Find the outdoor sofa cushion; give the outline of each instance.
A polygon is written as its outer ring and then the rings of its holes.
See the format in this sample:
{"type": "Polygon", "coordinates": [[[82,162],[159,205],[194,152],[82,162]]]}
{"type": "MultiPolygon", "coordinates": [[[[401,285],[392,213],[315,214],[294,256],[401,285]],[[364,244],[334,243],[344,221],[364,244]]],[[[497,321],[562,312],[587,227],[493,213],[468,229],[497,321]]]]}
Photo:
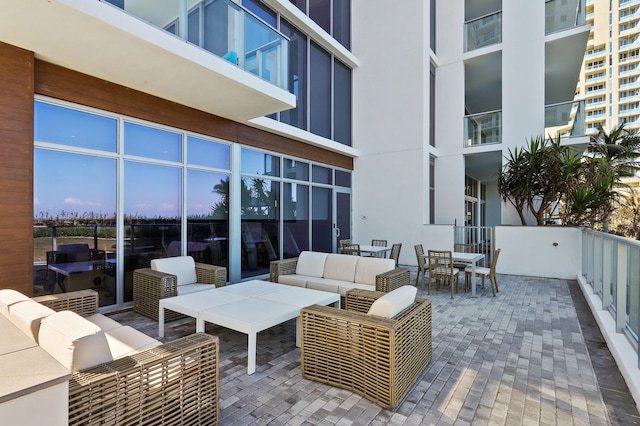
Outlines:
{"type": "Polygon", "coordinates": [[[60,311],[48,316],[42,320],[38,338],[40,346],[65,367],[74,373],[113,360],[106,337],[103,331],[96,325],[72,311],[60,311]]]}
{"type": "Polygon", "coordinates": [[[178,286],[197,283],[197,276],[195,266],[195,262],[192,256],[179,256],[174,257],[155,259],[151,260],[150,265],[151,269],[176,276],[178,286]]]}
{"type": "Polygon", "coordinates": [[[328,254],[320,252],[302,251],[299,256],[296,267],[296,275],[306,276],[320,278],[322,277],[325,269],[325,264],[328,254]]]}
{"type": "Polygon", "coordinates": [[[356,266],[359,262],[360,258],[359,256],[355,256],[340,254],[328,254],[325,262],[324,271],[322,278],[347,282],[354,282],[354,279],[356,270],[356,266]]]}
{"type": "Polygon", "coordinates": [[[374,315],[388,318],[392,318],[399,313],[411,305],[415,300],[418,288],[410,285],[404,285],[380,297],[372,303],[368,312],[368,315],[374,315]]]}
{"type": "Polygon", "coordinates": [[[38,335],[42,319],[54,313],[54,310],[30,299],[9,305],[9,318],[12,323],[35,342],[38,343],[38,335]]]}
{"type": "Polygon", "coordinates": [[[375,286],[376,282],[376,276],[388,271],[394,270],[396,266],[394,259],[387,259],[371,257],[359,257],[356,267],[354,279],[353,282],[364,284],[369,284],[375,286]]]}
{"type": "Polygon", "coordinates": [[[5,317],[9,318],[9,307],[13,304],[19,302],[31,300],[30,298],[19,292],[15,290],[11,289],[2,289],[0,292],[0,311],[5,317]]]}

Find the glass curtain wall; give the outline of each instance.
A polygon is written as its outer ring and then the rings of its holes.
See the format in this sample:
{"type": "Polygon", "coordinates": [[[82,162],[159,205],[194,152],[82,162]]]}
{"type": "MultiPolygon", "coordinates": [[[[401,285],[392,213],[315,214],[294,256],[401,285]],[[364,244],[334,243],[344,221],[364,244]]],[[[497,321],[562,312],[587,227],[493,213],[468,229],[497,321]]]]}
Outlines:
{"type": "Polygon", "coordinates": [[[232,170],[232,144],[145,122],[48,99],[39,99],[35,101],[34,214],[34,294],[47,294],[90,288],[99,291],[101,307],[132,302],[133,270],[150,266],[150,261],[155,258],[190,255],[198,262],[238,268],[242,278],[266,275],[271,260],[296,256],[303,250],[332,251],[332,196],[335,184],[350,192],[351,172],[249,148],[236,149],[240,156],[240,170],[232,170]],[[239,197],[240,217],[230,218],[233,197],[239,197]],[[230,220],[237,224],[238,235],[230,235],[230,220]],[[237,254],[230,252],[235,238],[240,249],[237,254]],[[233,188],[230,182],[239,182],[239,187],[233,188]],[[231,261],[232,256],[239,256],[236,262],[231,261]]]}

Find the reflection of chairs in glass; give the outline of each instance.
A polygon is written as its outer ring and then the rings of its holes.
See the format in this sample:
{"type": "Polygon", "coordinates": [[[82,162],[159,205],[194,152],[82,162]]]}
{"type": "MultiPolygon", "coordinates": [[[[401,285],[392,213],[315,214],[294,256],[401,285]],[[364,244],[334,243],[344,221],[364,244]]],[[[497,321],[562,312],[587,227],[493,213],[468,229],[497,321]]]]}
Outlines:
{"type": "Polygon", "coordinates": [[[454,295],[454,283],[456,286],[456,292],[457,290],[459,269],[453,267],[452,252],[443,250],[428,250],[428,267],[429,271],[428,294],[430,294],[431,287],[431,283],[435,282],[438,289],[441,280],[449,282],[451,289],[451,299],[454,295]]]}
{"type": "Polygon", "coordinates": [[[399,257],[402,245],[402,243],[393,243],[389,258],[394,260],[396,264],[396,267],[398,267],[399,261],[399,257]]]}
{"type": "Polygon", "coordinates": [[[93,265],[105,263],[105,251],[96,249],[90,249],[88,243],[74,243],[72,244],[63,244],[59,245],[57,250],[46,252],[47,266],[47,278],[44,290],[48,293],[53,293],[57,284],[63,292],[100,287],[104,279],[103,268],[97,267],[93,265]],[[53,272],[53,279],[48,275],[53,272]]]}

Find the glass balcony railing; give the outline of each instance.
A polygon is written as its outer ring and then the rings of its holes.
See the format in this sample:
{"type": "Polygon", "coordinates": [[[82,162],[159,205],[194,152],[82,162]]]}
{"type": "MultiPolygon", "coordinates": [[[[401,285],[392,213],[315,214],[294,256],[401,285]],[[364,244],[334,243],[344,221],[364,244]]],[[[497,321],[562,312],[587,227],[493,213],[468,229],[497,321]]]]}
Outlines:
{"type": "Polygon", "coordinates": [[[586,21],[586,17],[585,0],[570,1],[562,0],[547,0],[545,3],[545,34],[550,34],[556,32],[561,31],[580,26],[585,25],[586,21]]]}
{"type": "Polygon", "coordinates": [[[153,7],[140,7],[137,2],[126,2],[122,0],[100,0],[111,4],[148,23],[173,34],[218,56],[241,68],[258,76],[283,89],[288,90],[288,39],[241,6],[229,0],[208,0],[195,3],[187,0],[166,0],[162,2],[154,2],[153,7]]]}
{"type": "Polygon", "coordinates": [[[464,40],[464,50],[465,52],[474,50],[483,47],[495,44],[501,43],[502,39],[502,12],[499,11],[494,13],[466,22],[464,28],[465,33],[464,40]]]}
{"type": "Polygon", "coordinates": [[[465,131],[464,140],[464,147],[486,144],[501,143],[502,129],[502,111],[494,111],[464,116],[464,127],[465,131]]]}
{"type": "Polygon", "coordinates": [[[572,101],[545,106],[545,135],[554,138],[559,137],[573,137],[585,135],[585,126],[584,103],[584,100],[572,101]]]}

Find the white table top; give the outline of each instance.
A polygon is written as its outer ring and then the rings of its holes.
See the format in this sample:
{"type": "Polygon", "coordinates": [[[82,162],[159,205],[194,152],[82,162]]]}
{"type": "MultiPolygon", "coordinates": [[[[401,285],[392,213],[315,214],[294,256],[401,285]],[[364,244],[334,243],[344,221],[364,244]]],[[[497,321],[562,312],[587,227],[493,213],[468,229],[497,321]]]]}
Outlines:
{"type": "Polygon", "coordinates": [[[380,254],[378,253],[383,253],[389,251],[391,251],[392,247],[384,246],[363,245],[361,243],[360,247],[360,251],[362,252],[373,253],[380,254]]]}

